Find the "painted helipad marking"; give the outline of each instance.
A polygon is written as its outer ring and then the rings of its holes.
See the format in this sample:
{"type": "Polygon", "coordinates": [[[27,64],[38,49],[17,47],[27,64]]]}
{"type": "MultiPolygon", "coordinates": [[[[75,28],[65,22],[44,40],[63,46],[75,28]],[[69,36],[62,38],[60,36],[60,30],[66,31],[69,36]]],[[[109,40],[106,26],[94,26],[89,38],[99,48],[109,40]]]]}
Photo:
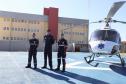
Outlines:
{"type": "Polygon", "coordinates": [[[67,68],[79,69],[90,70],[95,70],[108,71],[113,71],[109,68],[105,68],[93,67],[86,67],[82,66],[84,67],[80,66],[68,66],[67,68]]]}
{"type": "Polygon", "coordinates": [[[97,57],[100,58],[106,58],[104,57],[97,57]]]}
{"type": "Polygon", "coordinates": [[[85,62],[79,61],[77,62],[73,62],[65,65],[68,66],[66,67],[78,65],[83,63],[85,62]]]}
{"type": "Polygon", "coordinates": [[[121,64],[121,62],[113,61],[108,61],[104,62],[98,62],[100,63],[109,65],[116,64],[121,64]]]}
{"type": "MultiPolygon", "coordinates": [[[[97,59],[103,59],[107,58],[114,59],[121,59],[119,57],[115,56],[110,57],[108,56],[101,56],[99,57],[94,58],[97,59]]],[[[126,58],[126,57],[122,56],[120,57],[125,58],[126,58]]]]}
{"type": "Polygon", "coordinates": [[[75,61],[75,59],[69,58],[66,59],[70,61],[75,61]]]}
{"type": "Polygon", "coordinates": [[[79,61],[78,62],[74,62],[67,64],[66,63],[66,68],[81,69],[90,70],[100,70],[111,71],[111,69],[109,68],[96,67],[90,67],[80,66],[76,66],[83,63],[84,63],[86,62],[79,61]]]}

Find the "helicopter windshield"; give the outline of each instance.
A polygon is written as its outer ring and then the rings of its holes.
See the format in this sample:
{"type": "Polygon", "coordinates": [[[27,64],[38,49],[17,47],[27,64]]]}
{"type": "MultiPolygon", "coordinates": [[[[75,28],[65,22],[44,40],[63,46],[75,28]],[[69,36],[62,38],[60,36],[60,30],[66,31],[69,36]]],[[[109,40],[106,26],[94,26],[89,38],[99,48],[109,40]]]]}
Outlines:
{"type": "Polygon", "coordinates": [[[120,40],[120,36],[116,31],[112,30],[98,30],[94,32],[93,32],[91,36],[91,39],[89,40],[98,40],[111,41],[118,43],[120,43],[121,39],[120,40]]]}

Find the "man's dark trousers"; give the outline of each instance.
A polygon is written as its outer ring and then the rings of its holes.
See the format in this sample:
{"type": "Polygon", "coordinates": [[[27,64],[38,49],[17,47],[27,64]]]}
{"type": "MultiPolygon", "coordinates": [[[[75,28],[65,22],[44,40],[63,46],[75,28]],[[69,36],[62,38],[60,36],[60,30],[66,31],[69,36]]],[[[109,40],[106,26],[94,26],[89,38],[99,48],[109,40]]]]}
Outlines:
{"type": "Polygon", "coordinates": [[[58,64],[57,68],[60,68],[61,62],[61,60],[62,58],[63,70],[65,70],[66,62],[65,58],[66,60],[66,53],[60,52],[59,51],[57,56],[58,56],[57,62],[58,60],[58,64]]]}
{"type": "Polygon", "coordinates": [[[51,70],[52,68],[52,51],[44,51],[44,67],[47,67],[47,58],[48,56],[48,60],[49,64],[51,70]]]}
{"type": "Polygon", "coordinates": [[[34,66],[37,67],[37,61],[36,57],[37,53],[37,50],[33,51],[29,51],[28,60],[28,66],[31,66],[31,61],[33,56],[34,63],[34,66]]]}

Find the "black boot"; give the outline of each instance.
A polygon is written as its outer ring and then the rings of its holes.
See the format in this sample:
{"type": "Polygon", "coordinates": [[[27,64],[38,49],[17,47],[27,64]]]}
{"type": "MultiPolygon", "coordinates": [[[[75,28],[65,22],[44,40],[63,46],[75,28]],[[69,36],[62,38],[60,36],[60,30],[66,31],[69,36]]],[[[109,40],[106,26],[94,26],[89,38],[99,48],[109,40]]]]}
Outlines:
{"type": "Polygon", "coordinates": [[[30,67],[32,66],[29,65],[25,66],[25,68],[32,68],[30,67]]]}
{"type": "Polygon", "coordinates": [[[55,71],[59,71],[60,69],[58,66],[55,70],[55,71]]]}
{"type": "Polygon", "coordinates": [[[34,69],[37,69],[37,66],[34,66],[34,69]]]}
{"type": "Polygon", "coordinates": [[[40,68],[42,68],[43,69],[48,67],[44,66],[40,68]]]}
{"type": "Polygon", "coordinates": [[[52,66],[51,68],[50,66],[50,70],[53,70],[52,66]]]}
{"type": "Polygon", "coordinates": [[[65,72],[65,69],[63,69],[62,72],[65,72]]]}
{"type": "Polygon", "coordinates": [[[62,72],[65,72],[65,63],[63,66],[62,72]]]}

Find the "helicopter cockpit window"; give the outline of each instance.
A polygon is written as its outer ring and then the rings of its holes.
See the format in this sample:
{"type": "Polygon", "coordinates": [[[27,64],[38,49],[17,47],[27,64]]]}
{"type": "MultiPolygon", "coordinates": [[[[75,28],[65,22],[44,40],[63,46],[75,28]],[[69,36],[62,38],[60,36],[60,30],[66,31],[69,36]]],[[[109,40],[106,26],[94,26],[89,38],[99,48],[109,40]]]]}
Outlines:
{"type": "Polygon", "coordinates": [[[93,40],[97,41],[98,40],[111,41],[118,43],[119,43],[120,36],[119,35],[116,31],[110,30],[99,30],[95,31],[91,36],[91,39],[89,40],[93,40]]]}

